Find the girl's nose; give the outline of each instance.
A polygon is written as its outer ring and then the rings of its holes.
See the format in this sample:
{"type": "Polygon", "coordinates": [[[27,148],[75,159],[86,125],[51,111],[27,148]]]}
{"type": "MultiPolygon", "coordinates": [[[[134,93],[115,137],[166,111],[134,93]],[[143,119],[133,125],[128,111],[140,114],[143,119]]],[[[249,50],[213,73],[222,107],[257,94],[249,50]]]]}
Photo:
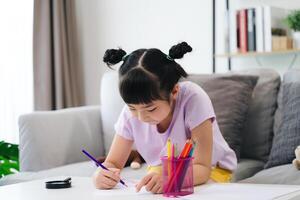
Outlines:
{"type": "Polygon", "coordinates": [[[142,112],[138,112],[138,118],[140,121],[144,121],[146,117],[145,114],[140,113],[142,112]]]}

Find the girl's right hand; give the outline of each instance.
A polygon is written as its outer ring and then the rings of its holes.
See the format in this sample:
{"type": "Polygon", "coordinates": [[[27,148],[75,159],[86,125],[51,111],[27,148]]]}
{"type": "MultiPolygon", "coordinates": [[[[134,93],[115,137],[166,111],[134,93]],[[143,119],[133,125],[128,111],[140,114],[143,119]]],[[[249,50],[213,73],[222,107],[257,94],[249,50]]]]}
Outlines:
{"type": "Polygon", "coordinates": [[[107,168],[110,170],[105,170],[99,167],[98,167],[93,176],[93,180],[94,184],[97,189],[110,189],[114,187],[120,180],[120,169],[114,168],[107,168]]]}

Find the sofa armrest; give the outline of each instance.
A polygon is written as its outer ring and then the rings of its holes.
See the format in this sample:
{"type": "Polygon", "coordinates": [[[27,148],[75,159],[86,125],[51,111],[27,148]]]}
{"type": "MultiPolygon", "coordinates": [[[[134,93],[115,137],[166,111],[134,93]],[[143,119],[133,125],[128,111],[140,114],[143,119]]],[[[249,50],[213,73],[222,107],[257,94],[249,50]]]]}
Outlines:
{"type": "Polygon", "coordinates": [[[83,107],[71,108],[54,111],[40,111],[29,114],[23,115],[19,118],[19,123],[20,143],[19,147],[20,155],[20,171],[37,171],[60,166],[67,164],[88,160],[82,153],[81,150],[85,149],[95,156],[99,156],[104,155],[104,149],[100,111],[100,106],[85,106],[83,107]]]}

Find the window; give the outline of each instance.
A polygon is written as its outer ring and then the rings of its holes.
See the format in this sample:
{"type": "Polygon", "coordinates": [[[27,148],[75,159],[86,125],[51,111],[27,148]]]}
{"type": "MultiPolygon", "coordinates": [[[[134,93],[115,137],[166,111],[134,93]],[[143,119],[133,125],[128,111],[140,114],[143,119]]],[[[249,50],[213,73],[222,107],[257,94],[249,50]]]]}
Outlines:
{"type": "Polygon", "coordinates": [[[33,0],[26,1],[18,0],[13,0],[11,1],[1,1],[0,4],[0,79],[0,141],[4,140],[8,142],[17,143],[19,142],[18,129],[18,117],[22,114],[30,112],[33,110],[33,80],[32,57],[32,45],[33,23],[33,0]]]}

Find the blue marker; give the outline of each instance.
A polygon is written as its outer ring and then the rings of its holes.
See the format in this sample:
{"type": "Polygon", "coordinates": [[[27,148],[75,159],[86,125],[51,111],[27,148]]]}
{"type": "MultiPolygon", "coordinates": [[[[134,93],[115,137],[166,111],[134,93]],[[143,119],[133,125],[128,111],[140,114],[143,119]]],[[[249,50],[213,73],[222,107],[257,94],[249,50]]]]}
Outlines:
{"type": "MultiPolygon", "coordinates": [[[[108,168],[107,168],[99,162],[87,152],[84,150],[81,151],[92,160],[99,166],[105,170],[108,170],[109,172],[108,168]]],[[[120,179],[120,183],[127,187],[128,187],[123,180],[120,179]]]]}

